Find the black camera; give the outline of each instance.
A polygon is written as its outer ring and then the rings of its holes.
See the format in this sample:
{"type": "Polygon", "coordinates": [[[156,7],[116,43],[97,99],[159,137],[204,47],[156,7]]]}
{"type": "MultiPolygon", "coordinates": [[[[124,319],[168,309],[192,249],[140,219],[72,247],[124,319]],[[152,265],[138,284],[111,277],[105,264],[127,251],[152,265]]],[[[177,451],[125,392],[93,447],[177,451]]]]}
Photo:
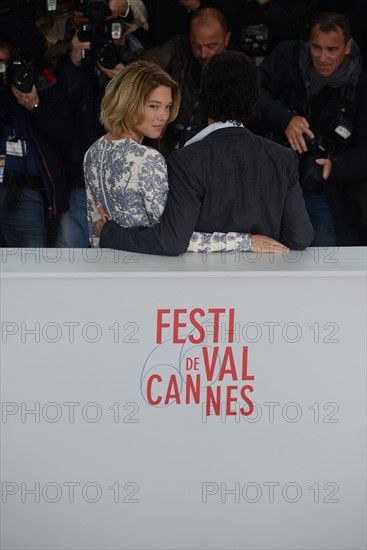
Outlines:
{"type": "Polygon", "coordinates": [[[118,63],[122,62],[120,48],[112,43],[107,42],[100,47],[97,52],[97,60],[104,68],[109,69],[113,69],[118,63]]]}
{"type": "Polygon", "coordinates": [[[315,162],[316,159],[322,158],[326,158],[334,151],[334,146],[330,140],[321,136],[312,139],[305,135],[304,138],[308,148],[308,151],[300,156],[299,164],[300,168],[300,183],[305,197],[316,196],[322,196],[325,192],[323,174],[323,167],[315,162]]]}
{"type": "MultiPolygon", "coordinates": [[[[0,13],[5,13],[10,11],[14,11],[17,13],[28,13],[29,10],[34,10],[37,2],[38,4],[42,0],[0,0],[0,13]]],[[[48,12],[56,11],[57,7],[57,0],[43,0],[45,4],[45,7],[48,12]]]]}
{"type": "Polygon", "coordinates": [[[35,68],[32,62],[21,57],[16,59],[11,59],[8,65],[8,75],[10,83],[14,84],[17,89],[24,93],[28,93],[31,92],[33,86],[36,82],[36,73],[35,68]]]}
{"type": "Polygon", "coordinates": [[[337,116],[330,130],[320,135],[311,140],[305,133],[303,136],[308,148],[307,152],[300,155],[299,159],[300,181],[304,196],[319,196],[325,193],[323,174],[323,167],[314,161],[319,158],[329,158],[336,153],[339,153],[346,148],[353,131],[353,123],[347,114],[345,106],[337,116]]]}
{"type": "Polygon", "coordinates": [[[108,17],[112,15],[109,5],[108,1],[104,0],[80,0],[76,9],[84,13],[88,19],[92,23],[103,23],[108,17]]]}
{"type": "Polygon", "coordinates": [[[241,36],[241,50],[247,55],[251,57],[257,57],[255,56],[263,57],[267,54],[269,49],[268,32],[266,25],[261,24],[259,25],[250,25],[242,27],[241,36]]]}
{"type": "Polygon", "coordinates": [[[112,69],[119,63],[120,59],[118,49],[112,42],[110,25],[105,24],[95,24],[97,23],[85,25],[77,31],[78,39],[83,42],[91,42],[91,51],[85,51],[85,60],[93,62],[98,61],[103,66],[108,69],[112,69]]]}
{"type": "Polygon", "coordinates": [[[14,84],[17,89],[24,93],[28,93],[31,92],[33,85],[36,83],[37,77],[36,69],[31,61],[20,56],[11,58],[8,63],[0,62],[0,88],[4,89],[14,84]]]}
{"type": "Polygon", "coordinates": [[[83,42],[90,41],[92,45],[91,49],[86,59],[88,61],[97,61],[107,69],[113,69],[118,63],[122,63],[126,64],[132,60],[125,46],[116,46],[113,42],[113,40],[121,38],[123,30],[120,22],[108,22],[103,24],[93,24],[85,25],[77,32],[79,40],[83,42]]]}

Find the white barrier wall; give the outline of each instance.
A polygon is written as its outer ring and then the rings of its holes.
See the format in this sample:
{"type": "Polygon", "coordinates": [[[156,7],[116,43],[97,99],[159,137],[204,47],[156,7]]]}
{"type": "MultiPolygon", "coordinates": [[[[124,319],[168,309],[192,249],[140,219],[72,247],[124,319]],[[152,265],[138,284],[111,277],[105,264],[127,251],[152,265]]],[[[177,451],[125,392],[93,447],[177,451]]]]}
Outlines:
{"type": "Polygon", "coordinates": [[[311,249],[282,257],[250,254],[184,255],[175,259],[105,250],[1,249],[1,494],[1,549],[236,549],[363,550],[366,544],[366,248],[345,249],[311,249]]]}

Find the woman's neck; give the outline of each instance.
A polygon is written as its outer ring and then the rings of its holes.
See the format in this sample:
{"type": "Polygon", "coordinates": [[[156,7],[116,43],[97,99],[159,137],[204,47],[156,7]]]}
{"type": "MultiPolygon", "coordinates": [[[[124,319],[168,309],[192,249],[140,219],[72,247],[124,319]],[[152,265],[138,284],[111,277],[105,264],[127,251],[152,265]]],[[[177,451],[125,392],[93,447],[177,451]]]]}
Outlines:
{"type": "Polygon", "coordinates": [[[131,139],[137,142],[138,143],[142,143],[143,137],[145,136],[139,136],[135,133],[129,132],[124,131],[117,135],[117,136],[109,132],[105,135],[105,139],[108,140],[114,140],[131,139]]]}

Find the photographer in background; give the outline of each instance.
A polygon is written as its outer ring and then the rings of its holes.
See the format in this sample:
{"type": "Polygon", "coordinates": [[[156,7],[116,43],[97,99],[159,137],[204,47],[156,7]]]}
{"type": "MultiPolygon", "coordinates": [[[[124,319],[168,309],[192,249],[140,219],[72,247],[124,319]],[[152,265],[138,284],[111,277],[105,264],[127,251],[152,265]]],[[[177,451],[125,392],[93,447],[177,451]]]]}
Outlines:
{"type": "Polygon", "coordinates": [[[151,24],[149,33],[150,43],[149,47],[159,46],[176,35],[189,35],[190,22],[193,15],[198,9],[209,7],[219,9],[225,16],[228,23],[228,27],[231,32],[231,46],[235,47],[239,47],[241,26],[242,22],[243,0],[145,0],[144,2],[147,7],[151,24]]]}
{"type": "Polygon", "coordinates": [[[134,33],[134,37],[145,47],[146,32],[149,28],[147,17],[147,11],[142,0],[34,0],[36,7],[36,23],[45,37],[45,61],[49,70],[53,73],[58,60],[65,53],[70,50],[70,43],[75,32],[84,26],[89,26],[110,21],[119,21],[123,23],[125,35],[134,33]]]}
{"type": "Polygon", "coordinates": [[[89,235],[87,223],[87,214],[86,197],[83,172],[83,162],[84,154],[95,141],[105,133],[99,121],[100,104],[108,82],[121,71],[125,64],[130,62],[143,52],[143,47],[132,32],[137,24],[145,25],[145,18],[135,19],[134,25],[125,22],[119,16],[123,7],[126,13],[126,5],[132,6],[136,0],[130,2],[110,0],[109,3],[84,2],[82,6],[86,12],[77,12],[74,21],[78,20],[79,29],[73,35],[70,51],[60,58],[55,71],[56,76],[65,93],[75,121],[77,132],[78,175],[73,184],[69,211],[62,216],[58,233],[57,245],[61,247],[89,247],[89,235]]]}
{"type": "Polygon", "coordinates": [[[142,48],[145,47],[146,32],[149,28],[147,12],[146,8],[142,0],[74,0],[74,7],[66,23],[65,28],[68,33],[72,35],[81,28],[85,26],[92,27],[96,25],[111,22],[119,22],[124,26],[124,35],[134,33],[134,38],[140,42],[142,48]]]}
{"type": "Polygon", "coordinates": [[[200,8],[193,13],[191,21],[189,36],[183,35],[176,35],[162,45],[145,51],[139,58],[155,63],[168,72],[179,85],[181,94],[181,102],[177,119],[168,125],[163,137],[154,141],[156,147],[166,158],[170,152],[183,146],[188,140],[205,127],[207,122],[199,104],[199,92],[202,69],[210,58],[226,49],[229,44],[231,36],[225,16],[218,8],[200,8]]]}
{"type": "Polygon", "coordinates": [[[362,69],[360,52],[350,35],[348,21],[342,14],[324,13],[317,17],[311,27],[310,39],[308,43],[300,41],[287,41],[279,45],[260,65],[262,76],[262,89],[259,110],[260,133],[290,147],[299,154],[300,180],[307,207],[316,236],[312,246],[345,246],[366,245],[367,227],[367,104],[367,76],[362,69]]]}
{"type": "Polygon", "coordinates": [[[72,117],[63,94],[57,83],[44,73],[40,64],[43,40],[38,29],[18,19],[15,13],[9,11],[0,21],[0,203],[0,230],[8,247],[42,247],[53,244],[52,240],[54,223],[60,213],[68,209],[70,190],[70,182],[75,178],[76,162],[73,156],[74,152],[73,141],[74,131],[72,117]],[[13,40],[9,39],[9,34],[13,34],[13,40]]]}
{"type": "Polygon", "coordinates": [[[244,0],[243,5],[242,20],[243,24],[241,33],[240,46],[242,51],[251,57],[255,58],[257,64],[260,64],[266,55],[272,51],[278,44],[284,40],[298,39],[300,35],[301,24],[308,3],[307,0],[244,0]]]}
{"type": "Polygon", "coordinates": [[[187,251],[193,231],[212,232],[245,232],[264,235],[281,243],[272,241],[267,250],[259,243],[263,251],[277,250],[281,252],[284,245],[293,249],[302,250],[312,241],[314,234],[305,206],[298,180],[297,155],[288,149],[251,133],[245,126],[253,113],[259,96],[259,72],[254,62],[241,52],[223,51],[209,58],[203,68],[199,98],[202,111],[208,122],[207,126],[182,148],[170,154],[167,161],[169,184],[168,198],[159,224],[151,227],[132,227],[125,229],[109,219],[101,206],[98,210],[102,218],[97,226],[101,233],[100,246],[150,254],[177,255],[187,251]]]}

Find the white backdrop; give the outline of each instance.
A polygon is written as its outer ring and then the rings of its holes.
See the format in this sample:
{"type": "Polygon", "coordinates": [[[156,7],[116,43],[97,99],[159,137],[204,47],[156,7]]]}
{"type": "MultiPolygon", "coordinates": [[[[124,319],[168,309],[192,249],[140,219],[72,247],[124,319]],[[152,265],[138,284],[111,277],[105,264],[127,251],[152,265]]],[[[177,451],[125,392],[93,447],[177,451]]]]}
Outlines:
{"type": "Polygon", "coordinates": [[[297,265],[279,258],[271,265],[264,259],[255,264],[224,265],[218,254],[199,264],[197,256],[171,259],[135,255],[139,262],[127,266],[114,261],[111,253],[96,264],[78,255],[71,264],[64,256],[58,264],[13,253],[3,263],[1,286],[1,454],[2,509],[1,516],[1,547],[5,549],[346,549],[354,550],[366,548],[366,368],[365,346],[366,324],[366,282],[362,268],[365,252],[361,248],[357,269],[347,254],[338,251],[338,265],[317,265],[306,252],[297,265]],[[207,394],[221,402],[219,415],[206,409],[207,394]],[[189,377],[201,387],[194,403],[194,391],[186,395],[189,377]]]}

